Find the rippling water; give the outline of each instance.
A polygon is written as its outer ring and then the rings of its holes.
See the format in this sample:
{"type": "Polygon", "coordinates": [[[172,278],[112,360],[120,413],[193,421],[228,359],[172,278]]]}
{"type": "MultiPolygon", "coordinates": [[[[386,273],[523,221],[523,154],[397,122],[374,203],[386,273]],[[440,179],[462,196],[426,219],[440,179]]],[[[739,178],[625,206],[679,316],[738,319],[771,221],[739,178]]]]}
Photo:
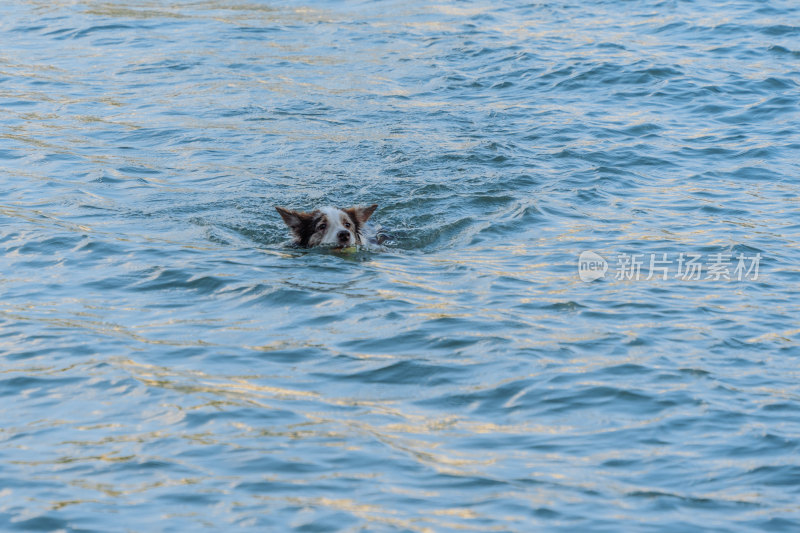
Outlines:
{"type": "Polygon", "coordinates": [[[792,1],[604,2],[314,2],[13,0],[0,6],[0,487],[0,521],[3,530],[72,531],[182,531],[242,529],[264,531],[797,531],[800,527],[800,202],[800,7],[792,1]],[[394,236],[387,246],[347,255],[292,249],[274,205],[306,209],[325,204],[381,204],[373,219],[394,236]],[[590,250],[607,262],[604,278],[582,282],[577,257],[590,250]],[[678,275],[679,259],[696,256],[705,268],[699,280],[678,275]],[[730,280],[711,278],[710,265],[719,253],[728,261],[730,280]],[[733,275],[739,258],[760,268],[741,279],[733,275]],[[653,258],[670,262],[666,278],[651,267],[653,258]],[[638,257],[643,263],[640,277],[624,266],[638,257]]]}

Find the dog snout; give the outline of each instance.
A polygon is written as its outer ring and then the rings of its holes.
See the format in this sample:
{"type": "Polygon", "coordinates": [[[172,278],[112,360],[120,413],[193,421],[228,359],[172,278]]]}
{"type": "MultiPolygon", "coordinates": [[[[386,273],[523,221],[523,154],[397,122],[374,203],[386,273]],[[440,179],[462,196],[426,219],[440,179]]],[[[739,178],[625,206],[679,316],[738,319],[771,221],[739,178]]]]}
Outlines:
{"type": "Polygon", "coordinates": [[[345,243],[343,242],[348,242],[350,239],[350,232],[346,230],[342,230],[338,232],[337,237],[340,242],[345,243]]]}

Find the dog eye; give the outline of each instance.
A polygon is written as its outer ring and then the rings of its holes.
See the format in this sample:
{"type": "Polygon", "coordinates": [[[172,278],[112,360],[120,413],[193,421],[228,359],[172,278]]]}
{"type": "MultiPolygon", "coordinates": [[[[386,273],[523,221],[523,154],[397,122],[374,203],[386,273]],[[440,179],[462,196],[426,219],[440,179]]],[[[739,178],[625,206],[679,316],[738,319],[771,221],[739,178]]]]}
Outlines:
{"type": "Polygon", "coordinates": [[[352,225],[348,222],[345,222],[344,226],[349,229],[351,226],[352,225]]]}
{"type": "Polygon", "coordinates": [[[318,226],[319,231],[320,230],[325,230],[327,226],[325,223],[323,223],[318,226]]]}

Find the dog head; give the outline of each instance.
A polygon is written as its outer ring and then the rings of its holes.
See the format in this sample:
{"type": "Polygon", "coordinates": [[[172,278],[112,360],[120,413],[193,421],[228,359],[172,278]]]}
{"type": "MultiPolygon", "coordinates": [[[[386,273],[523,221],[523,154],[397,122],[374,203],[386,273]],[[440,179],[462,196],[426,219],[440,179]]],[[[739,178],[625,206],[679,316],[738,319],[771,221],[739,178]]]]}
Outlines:
{"type": "Polygon", "coordinates": [[[377,203],[367,207],[354,207],[343,209],[332,207],[324,207],[309,213],[295,211],[286,209],[282,207],[275,207],[291,231],[295,244],[304,247],[310,247],[324,245],[341,248],[348,247],[363,243],[362,228],[377,207],[377,203]]]}

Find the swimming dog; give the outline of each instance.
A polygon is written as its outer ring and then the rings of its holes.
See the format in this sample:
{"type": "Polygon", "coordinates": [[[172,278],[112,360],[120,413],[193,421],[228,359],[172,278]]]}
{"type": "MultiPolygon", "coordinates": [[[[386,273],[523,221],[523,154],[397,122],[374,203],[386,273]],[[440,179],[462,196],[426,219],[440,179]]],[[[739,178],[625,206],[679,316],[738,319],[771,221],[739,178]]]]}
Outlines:
{"type": "Polygon", "coordinates": [[[276,206],[276,209],[291,232],[295,245],[301,247],[330,246],[334,248],[344,248],[364,244],[367,240],[364,230],[364,226],[377,207],[377,203],[367,207],[353,207],[342,209],[331,207],[323,207],[309,213],[295,211],[276,206]]]}

